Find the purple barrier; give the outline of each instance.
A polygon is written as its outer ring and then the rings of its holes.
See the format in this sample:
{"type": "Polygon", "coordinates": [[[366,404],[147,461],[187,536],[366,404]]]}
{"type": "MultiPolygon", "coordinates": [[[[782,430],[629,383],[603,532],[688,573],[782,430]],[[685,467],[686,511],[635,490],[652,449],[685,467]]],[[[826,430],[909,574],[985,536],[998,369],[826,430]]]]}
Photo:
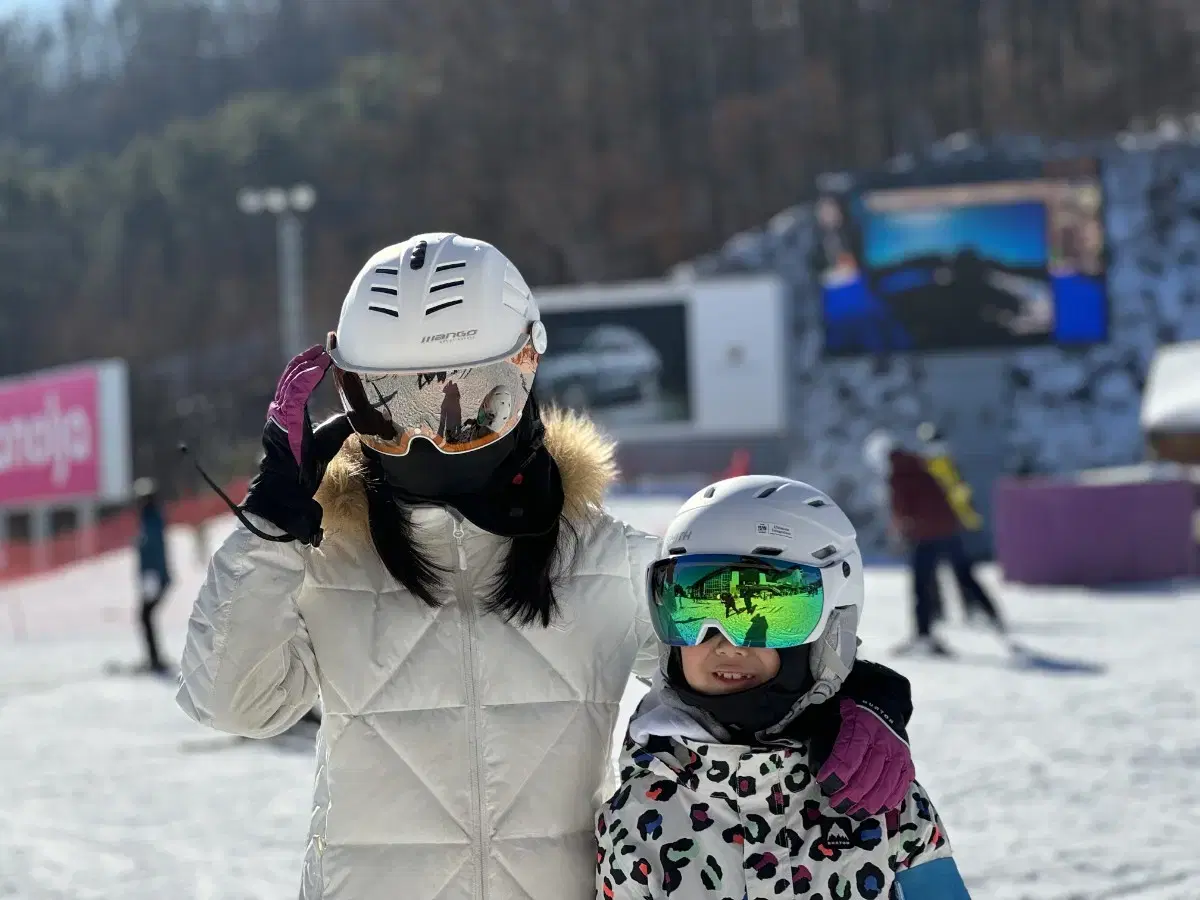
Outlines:
{"type": "Polygon", "coordinates": [[[1043,479],[1005,479],[998,480],[993,493],[995,558],[1007,580],[1029,584],[1093,586],[1119,582],[1154,581],[1187,576],[1196,573],[1197,554],[1192,531],[1192,517],[1196,502],[1196,487],[1187,481],[1163,481],[1108,485],[1089,485],[1043,479]]]}

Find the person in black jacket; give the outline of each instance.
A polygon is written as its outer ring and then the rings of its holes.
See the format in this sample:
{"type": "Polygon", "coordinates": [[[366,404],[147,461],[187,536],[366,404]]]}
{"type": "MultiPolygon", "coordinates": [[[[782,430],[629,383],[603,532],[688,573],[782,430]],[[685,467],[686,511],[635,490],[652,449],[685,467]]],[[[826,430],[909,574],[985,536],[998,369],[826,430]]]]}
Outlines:
{"type": "Polygon", "coordinates": [[[145,659],[139,670],[152,674],[165,674],[169,670],[162,660],[155,630],[154,616],[171,583],[171,578],[166,541],[166,522],[155,482],[147,477],[134,482],[134,494],[138,511],[138,531],[137,535],[139,607],[138,621],[145,650],[145,659]]]}

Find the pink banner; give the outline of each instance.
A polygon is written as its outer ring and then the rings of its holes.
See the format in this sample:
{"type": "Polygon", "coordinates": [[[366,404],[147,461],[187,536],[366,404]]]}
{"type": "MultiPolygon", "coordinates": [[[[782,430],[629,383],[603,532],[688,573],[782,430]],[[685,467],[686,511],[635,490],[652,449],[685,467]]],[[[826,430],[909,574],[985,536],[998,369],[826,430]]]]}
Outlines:
{"type": "Polygon", "coordinates": [[[99,377],[97,371],[90,368],[78,368],[16,381],[0,382],[0,506],[18,506],[94,497],[100,490],[99,377]]]}

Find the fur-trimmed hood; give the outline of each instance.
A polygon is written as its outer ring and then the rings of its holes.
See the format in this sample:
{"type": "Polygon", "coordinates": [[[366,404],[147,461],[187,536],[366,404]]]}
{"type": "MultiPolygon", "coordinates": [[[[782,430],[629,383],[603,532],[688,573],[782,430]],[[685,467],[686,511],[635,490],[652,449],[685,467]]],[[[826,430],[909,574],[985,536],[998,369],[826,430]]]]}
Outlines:
{"type": "MultiPolygon", "coordinates": [[[[618,475],[615,457],[615,444],[589,419],[572,411],[551,409],[542,414],[545,431],[545,445],[559,468],[565,496],[564,512],[572,522],[582,523],[600,511],[605,492],[618,475]]],[[[365,463],[357,435],[352,435],[329,466],[316,497],[323,509],[323,528],[327,533],[364,534],[368,527],[367,499],[363,483],[365,463]]]]}

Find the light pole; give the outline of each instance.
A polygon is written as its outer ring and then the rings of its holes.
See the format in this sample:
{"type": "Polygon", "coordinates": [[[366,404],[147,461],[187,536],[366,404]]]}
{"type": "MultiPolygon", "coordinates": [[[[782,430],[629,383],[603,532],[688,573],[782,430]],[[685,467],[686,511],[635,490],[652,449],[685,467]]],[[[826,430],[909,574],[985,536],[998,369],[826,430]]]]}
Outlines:
{"type": "Polygon", "coordinates": [[[290,187],[247,188],[240,191],[237,198],[238,208],[247,215],[257,215],[266,212],[275,215],[277,227],[278,259],[280,295],[280,330],[281,348],[285,363],[304,349],[306,330],[304,306],[303,285],[302,228],[300,215],[312,209],[316,201],[316,190],[308,184],[301,184],[290,187]]]}

